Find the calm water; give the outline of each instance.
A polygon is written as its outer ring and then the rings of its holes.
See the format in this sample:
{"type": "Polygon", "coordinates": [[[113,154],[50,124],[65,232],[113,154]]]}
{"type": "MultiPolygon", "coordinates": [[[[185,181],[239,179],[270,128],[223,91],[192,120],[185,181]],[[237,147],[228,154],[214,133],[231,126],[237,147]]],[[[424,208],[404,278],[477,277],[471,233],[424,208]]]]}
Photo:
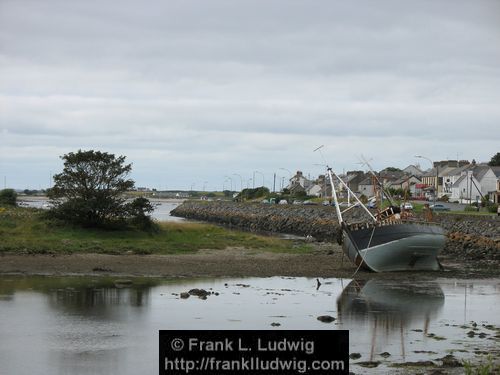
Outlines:
{"type": "MultiPolygon", "coordinates": [[[[185,219],[177,217],[170,216],[170,212],[180,204],[183,202],[179,201],[153,200],[150,201],[155,205],[155,210],[152,214],[152,217],[160,221],[182,221],[185,219]]],[[[47,198],[31,198],[24,200],[20,199],[20,205],[27,207],[31,207],[45,209],[49,208],[49,204],[47,198]]]]}
{"type": "MultiPolygon", "coordinates": [[[[266,278],[182,280],[136,279],[129,285],[110,278],[56,277],[2,277],[0,283],[0,374],[157,374],[158,329],[350,329],[350,352],[360,352],[363,360],[385,360],[378,355],[384,351],[392,354],[388,360],[397,362],[434,359],[449,354],[447,350],[498,347],[498,341],[466,337],[469,330],[459,326],[476,321],[480,332],[493,333],[480,324],[500,325],[500,280],[474,281],[442,280],[412,283],[372,280],[367,282],[333,279],[323,279],[321,288],[316,291],[316,280],[307,278],[266,278]],[[177,294],[193,288],[202,288],[220,293],[203,300],[193,296],[183,301],[177,294]],[[317,321],[317,316],[327,314],[336,317],[338,321],[328,324],[317,321]],[[280,323],[280,327],[272,327],[270,323],[280,323]],[[445,340],[437,340],[432,334],[440,336],[445,340]],[[414,352],[426,350],[436,354],[414,352]]],[[[384,364],[375,369],[365,370],[351,361],[351,369],[357,373],[387,373],[384,364]]],[[[464,358],[475,355],[470,351],[454,355],[464,358]]]]}

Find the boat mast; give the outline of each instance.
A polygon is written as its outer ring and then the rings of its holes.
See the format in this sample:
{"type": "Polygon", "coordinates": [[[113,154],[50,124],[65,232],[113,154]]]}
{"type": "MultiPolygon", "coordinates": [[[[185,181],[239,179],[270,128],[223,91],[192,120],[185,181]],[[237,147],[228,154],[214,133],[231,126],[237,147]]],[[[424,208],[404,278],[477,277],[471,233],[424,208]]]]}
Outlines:
{"type": "Polygon", "coordinates": [[[335,207],[339,224],[342,227],[343,220],[341,211],[338,202],[336,190],[334,185],[333,178],[332,170],[331,168],[327,166],[327,173],[328,173],[331,186],[332,190],[332,196],[334,200],[335,207]]]}
{"type": "Polygon", "coordinates": [[[361,157],[364,165],[366,165],[369,169],[373,177],[374,177],[378,184],[381,190],[381,206],[382,204],[383,199],[384,193],[392,206],[393,205],[394,205],[392,196],[385,190],[383,184],[379,179],[369,162],[363,155],[361,157]]]}
{"type": "MultiPolygon", "coordinates": [[[[355,199],[358,203],[367,213],[372,219],[375,222],[377,222],[377,219],[368,209],[360,200],[356,195],[347,185],[342,179],[333,172],[331,168],[327,168],[330,175],[330,180],[332,181],[331,177],[332,173],[346,189],[349,193],[350,192],[355,199]]],[[[333,188],[332,186],[332,190],[333,192],[333,188]]]]}

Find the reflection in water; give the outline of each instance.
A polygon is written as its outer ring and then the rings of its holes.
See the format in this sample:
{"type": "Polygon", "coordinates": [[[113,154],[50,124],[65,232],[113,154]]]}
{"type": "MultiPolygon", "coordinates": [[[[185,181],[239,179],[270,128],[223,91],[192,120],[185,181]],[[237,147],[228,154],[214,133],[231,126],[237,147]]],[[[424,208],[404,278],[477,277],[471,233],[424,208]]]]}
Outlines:
{"type": "Polygon", "coordinates": [[[371,330],[371,341],[370,360],[373,360],[376,341],[381,338],[386,341],[393,335],[399,335],[401,342],[401,353],[405,360],[404,333],[413,325],[422,326],[422,331],[427,335],[430,321],[436,317],[443,307],[445,299],[444,294],[439,284],[432,282],[417,282],[401,281],[393,282],[385,280],[358,281],[354,280],[346,286],[337,300],[338,318],[344,329],[350,329],[354,332],[365,325],[371,330]]]}
{"type": "MultiPolygon", "coordinates": [[[[370,369],[370,374],[384,374],[388,372],[387,364],[379,354],[385,351],[391,352],[390,361],[432,359],[447,354],[449,349],[463,349],[462,339],[474,346],[467,352],[473,355],[475,348],[495,341],[469,337],[461,326],[475,320],[479,323],[500,325],[500,280],[465,282],[451,281],[406,283],[377,280],[350,283],[345,289],[342,279],[322,279],[320,290],[316,279],[283,277],[232,279],[144,279],[120,280],[110,277],[24,277],[0,276],[0,373],[13,374],[158,374],[158,329],[292,329],[316,329],[321,330],[350,329],[350,352],[360,352],[362,362],[370,358],[384,362],[375,369],[370,369]],[[201,288],[215,292],[205,300],[193,296],[182,300],[178,294],[194,288],[201,288]],[[338,321],[326,324],[318,320],[317,316],[326,314],[338,317],[338,321]],[[446,336],[446,340],[436,340],[431,334],[446,336]],[[464,291],[467,285],[466,305],[464,291]]],[[[352,362],[354,372],[363,373],[359,366],[352,362]]]]}

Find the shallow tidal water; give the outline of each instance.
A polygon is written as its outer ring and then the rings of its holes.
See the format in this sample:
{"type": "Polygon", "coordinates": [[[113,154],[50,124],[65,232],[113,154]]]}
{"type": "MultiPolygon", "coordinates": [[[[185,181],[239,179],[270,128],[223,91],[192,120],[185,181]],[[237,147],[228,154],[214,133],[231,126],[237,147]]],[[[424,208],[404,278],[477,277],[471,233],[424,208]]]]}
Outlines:
{"type": "MultiPolygon", "coordinates": [[[[162,200],[152,200],[152,204],[154,205],[155,209],[151,215],[155,219],[159,221],[165,221],[176,222],[183,221],[186,220],[180,217],[171,216],[169,212],[174,209],[181,203],[180,201],[162,200]]],[[[47,209],[50,207],[48,198],[40,197],[38,198],[31,198],[28,200],[26,199],[21,202],[22,206],[43,209],[47,209]]]]}
{"type": "Polygon", "coordinates": [[[158,374],[158,329],[199,329],[220,330],[243,329],[271,329],[350,330],[350,353],[360,353],[362,358],[350,361],[350,369],[356,373],[380,374],[397,371],[387,367],[391,363],[410,361],[434,360],[452,352],[459,359],[475,358],[478,351],[485,353],[499,347],[496,328],[500,326],[500,279],[476,280],[395,281],[374,279],[367,281],[321,279],[322,284],[318,290],[316,279],[279,277],[265,278],[198,279],[127,279],[95,277],[35,277],[1,276],[0,281],[0,373],[12,374],[158,374]],[[178,294],[194,288],[201,288],[214,292],[204,300],[194,296],[182,300],[178,294]],[[371,360],[382,362],[376,369],[365,369],[355,363],[371,360]],[[337,319],[331,323],[324,323],[316,319],[321,315],[331,315],[337,319]],[[386,358],[380,356],[384,352],[391,354],[386,358]],[[474,336],[467,335],[472,329],[474,336]]]}

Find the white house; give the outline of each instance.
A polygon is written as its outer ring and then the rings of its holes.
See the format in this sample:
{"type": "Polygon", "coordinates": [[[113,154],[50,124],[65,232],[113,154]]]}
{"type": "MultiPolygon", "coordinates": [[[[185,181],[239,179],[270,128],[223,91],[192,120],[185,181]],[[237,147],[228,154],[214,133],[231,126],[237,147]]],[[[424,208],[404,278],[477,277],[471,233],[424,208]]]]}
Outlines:
{"type": "Polygon", "coordinates": [[[314,184],[307,190],[306,191],[307,195],[310,196],[315,196],[320,197],[322,192],[324,189],[318,184],[314,184]]]}
{"type": "Polygon", "coordinates": [[[465,203],[470,203],[481,199],[481,195],[484,196],[497,189],[497,177],[491,168],[486,165],[477,165],[471,164],[470,168],[466,168],[452,186],[451,189],[451,195],[450,199],[459,201],[465,203]]]}
{"type": "Polygon", "coordinates": [[[297,171],[295,175],[289,180],[290,182],[288,186],[287,187],[288,189],[292,189],[297,186],[297,185],[301,187],[306,191],[312,185],[312,181],[304,177],[302,171],[297,171]]]}

